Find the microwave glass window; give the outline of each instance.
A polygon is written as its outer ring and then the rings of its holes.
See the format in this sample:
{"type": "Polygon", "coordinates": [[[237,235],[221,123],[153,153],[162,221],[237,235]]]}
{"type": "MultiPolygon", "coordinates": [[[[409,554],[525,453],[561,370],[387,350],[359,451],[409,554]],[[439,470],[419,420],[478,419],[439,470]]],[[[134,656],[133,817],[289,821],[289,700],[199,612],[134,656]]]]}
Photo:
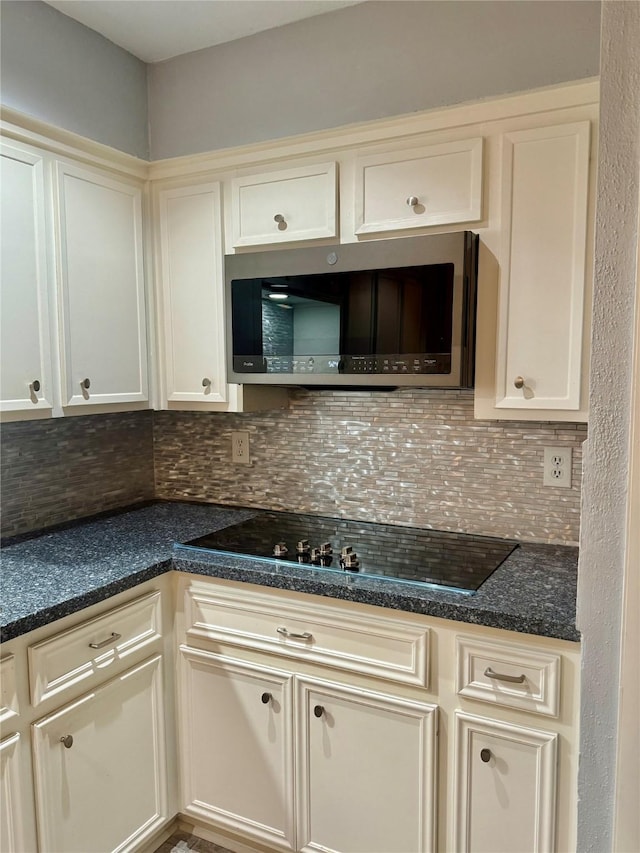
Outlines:
{"type": "MultiPolygon", "coordinates": [[[[385,356],[391,357],[393,365],[404,356],[435,354],[439,356],[437,372],[445,372],[451,356],[453,315],[454,271],[453,263],[417,267],[241,280],[234,280],[231,287],[234,367],[239,372],[382,372],[385,356]]],[[[421,362],[420,373],[428,368],[421,362]]]]}

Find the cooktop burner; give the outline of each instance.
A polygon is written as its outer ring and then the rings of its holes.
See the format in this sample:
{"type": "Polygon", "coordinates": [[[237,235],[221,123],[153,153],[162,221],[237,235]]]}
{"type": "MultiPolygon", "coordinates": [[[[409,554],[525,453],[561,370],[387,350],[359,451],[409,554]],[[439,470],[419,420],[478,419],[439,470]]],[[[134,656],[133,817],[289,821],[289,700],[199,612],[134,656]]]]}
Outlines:
{"type": "Polygon", "coordinates": [[[258,511],[255,517],[187,542],[189,546],[253,557],[298,563],[308,566],[378,577],[382,576],[410,583],[429,584],[474,593],[480,586],[518,546],[516,542],[489,537],[389,525],[279,512],[258,511]]]}

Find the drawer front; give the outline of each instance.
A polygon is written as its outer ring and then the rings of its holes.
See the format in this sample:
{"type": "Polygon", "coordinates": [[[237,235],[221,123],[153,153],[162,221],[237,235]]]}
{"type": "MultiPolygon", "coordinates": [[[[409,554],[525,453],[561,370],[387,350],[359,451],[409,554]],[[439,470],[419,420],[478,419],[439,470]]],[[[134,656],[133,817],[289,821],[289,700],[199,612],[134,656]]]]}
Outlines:
{"type": "Polygon", "coordinates": [[[194,584],[185,591],[185,617],[187,642],[191,639],[210,640],[315,663],[404,683],[426,687],[428,683],[428,657],[429,631],[421,626],[407,625],[393,618],[380,618],[351,614],[347,617],[337,609],[315,604],[312,608],[255,594],[243,596],[241,601],[231,595],[194,584]]]}
{"type": "Polygon", "coordinates": [[[373,155],[358,158],[356,170],[356,234],[476,221],[482,218],[482,137],[399,152],[373,155]]]}
{"type": "Polygon", "coordinates": [[[161,593],[157,591],[145,596],[30,647],[28,651],[31,700],[34,707],[54,695],[61,693],[89,677],[97,671],[113,667],[133,653],[147,646],[161,637],[161,593]]]}
{"type": "Polygon", "coordinates": [[[13,655],[8,655],[0,661],[0,723],[4,723],[17,717],[19,713],[16,685],[15,669],[16,663],[13,655]]]}
{"type": "Polygon", "coordinates": [[[236,178],[231,182],[232,207],[233,246],[238,247],[335,237],[337,232],[337,220],[336,163],[326,163],[317,165],[258,175],[236,178]]]}
{"type": "Polygon", "coordinates": [[[559,712],[559,699],[561,655],[547,653],[516,644],[478,641],[474,639],[460,636],[456,639],[457,651],[457,693],[467,698],[557,718],[559,712]]]}

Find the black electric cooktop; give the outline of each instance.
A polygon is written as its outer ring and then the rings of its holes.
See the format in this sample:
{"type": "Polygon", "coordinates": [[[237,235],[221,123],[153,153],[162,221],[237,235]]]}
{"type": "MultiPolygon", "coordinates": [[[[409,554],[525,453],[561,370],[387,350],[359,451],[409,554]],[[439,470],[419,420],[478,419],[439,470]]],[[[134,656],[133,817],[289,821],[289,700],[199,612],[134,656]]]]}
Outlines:
{"type": "Polygon", "coordinates": [[[482,584],[518,546],[516,542],[490,537],[281,512],[258,511],[255,517],[187,542],[187,546],[283,562],[299,563],[310,567],[392,579],[411,583],[435,585],[469,593],[475,592],[482,584]]]}

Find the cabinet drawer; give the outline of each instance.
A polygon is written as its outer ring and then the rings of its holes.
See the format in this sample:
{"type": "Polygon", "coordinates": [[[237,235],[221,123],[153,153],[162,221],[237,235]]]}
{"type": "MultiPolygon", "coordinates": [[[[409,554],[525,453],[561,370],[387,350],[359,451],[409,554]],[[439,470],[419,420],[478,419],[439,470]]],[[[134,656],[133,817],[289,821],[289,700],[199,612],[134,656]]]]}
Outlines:
{"type": "Polygon", "coordinates": [[[391,153],[368,155],[358,159],[356,167],[356,234],[476,221],[482,218],[482,137],[391,153]]]}
{"type": "Polygon", "coordinates": [[[325,163],[317,165],[237,178],[231,181],[233,246],[238,247],[335,237],[337,232],[337,220],[336,163],[325,163]]]}
{"type": "Polygon", "coordinates": [[[526,646],[508,643],[484,642],[461,636],[456,639],[457,651],[457,693],[462,696],[502,706],[509,707],[553,717],[557,717],[559,713],[560,656],[532,649],[526,646]]]}
{"type": "Polygon", "coordinates": [[[70,688],[100,670],[110,667],[161,637],[161,592],[154,592],[32,646],[28,648],[30,688],[32,705],[36,706],[45,700],[70,688]]]}
{"type": "Polygon", "coordinates": [[[378,617],[344,612],[330,606],[315,604],[311,607],[260,594],[243,595],[241,600],[225,590],[214,590],[203,585],[193,584],[185,591],[185,618],[187,641],[195,639],[211,640],[243,648],[262,651],[288,658],[302,660],[404,683],[428,686],[428,628],[405,623],[392,617],[378,617]]]}

